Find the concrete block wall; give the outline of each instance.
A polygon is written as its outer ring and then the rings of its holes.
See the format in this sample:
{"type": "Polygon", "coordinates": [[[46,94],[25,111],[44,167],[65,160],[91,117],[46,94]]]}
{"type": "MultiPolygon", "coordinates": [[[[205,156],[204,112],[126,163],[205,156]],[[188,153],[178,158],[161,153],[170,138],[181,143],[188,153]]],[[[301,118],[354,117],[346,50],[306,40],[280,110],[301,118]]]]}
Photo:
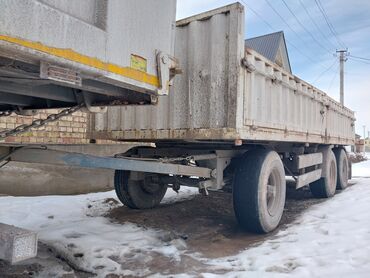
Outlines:
{"type": "MultiPolygon", "coordinates": [[[[0,194],[16,196],[56,195],[71,194],[82,194],[92,192],[111,190],[113,186],[114,171],[105,169],[86,169],[73,167],[11,162],[0,168],[0,194]]],[[[88,144],[89,140],[86,137],[87,123],[89,114],[78,111],[71,115],[64,117],[57,121],[46,125],[38,129],[33,130],[17,136],[9,137],[4,141],[0,141],[0,143],[49,144],[60,144],[60,146],[51,147],[58,150],[84,153],[103,156],[112,156],[117,153],[124,153],[136,144],[111,141],[107,140],[97,140],[95,144],[88,144]]],[[[54,114],[59,111],[55,109],[41,112],[34,116],[19,116],[14,114],[8,117],[0,117],[0,130],[10,129],[23,124],[30,124],[33,120],[40,119],[44,119],[50,114],[54,114]]]]}
{"type": "MultiPolygon", "coordinates": [[[[19,135],[6,138],[4,142],[7,143],[39,143],[62,144],[84,144],[89,142],[86,136],[88,114],[78,111],[73,114],[62,118],[57,121],[44,126],[19,135]]],[[[28,124],[37,119],[45,119],[50,114],[54,114],[60,111],[56,109],[49,110],[42,110],[37,115],[31,116],[21,116],[13,114],[8,117],[0,117],[0,130],[11,129],[23,124],[28,124]]]]}

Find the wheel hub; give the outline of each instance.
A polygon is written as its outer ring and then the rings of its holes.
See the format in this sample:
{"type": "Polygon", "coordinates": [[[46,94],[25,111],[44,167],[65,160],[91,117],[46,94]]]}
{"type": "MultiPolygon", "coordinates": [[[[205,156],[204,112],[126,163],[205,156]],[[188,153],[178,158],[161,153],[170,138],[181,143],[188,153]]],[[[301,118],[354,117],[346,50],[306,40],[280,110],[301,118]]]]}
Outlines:
{"type": "Polygon", "coordinates": [[[279,173],[275,170],[273,170],[269,175],[266,187],[266,203],[268,212],[272,217],[276,212],[276,208],[278,205],[278,190],[279,184],[279,173]]]}
{"type": "Polygon", "coordinates": [[[343,177],[347,177],[348,175],[348,168],[347,163],[342,163],[342,171],[343,177]]]}
{"type": "Polygon", "coordinates": [[[330,164],[330,173],[329,175],[330,179],[329,183],[330,183],[331,188],[335,188],[336,186],[336,165],[334,161],[330,164]]]}
{"type": "Polygon", "coordinates": [[[151,175],[147,175],[140,183],[140,185],[144,191],[150,194],[154,194],[155,193],[161,189],[160,180],[159,182],[158,176],[151,175]]]}

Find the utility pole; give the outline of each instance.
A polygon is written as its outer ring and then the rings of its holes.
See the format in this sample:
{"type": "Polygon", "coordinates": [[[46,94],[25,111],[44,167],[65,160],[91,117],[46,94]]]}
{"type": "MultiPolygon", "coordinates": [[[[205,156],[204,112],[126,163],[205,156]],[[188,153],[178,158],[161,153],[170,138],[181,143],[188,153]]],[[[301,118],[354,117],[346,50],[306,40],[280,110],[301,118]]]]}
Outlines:
{"type": "Polygon", "coordinates": [[[348,51],[348,49],[344,50],[338,50],[335,52],[339,53],[340,71],[340,102],[343,107],[344,103],[344,62],[347,61],[348,51]]]}
{"type": "Polygon", "coordinates": [[[364,146],[364,155],[366,151],[366,136],[365,138],[366,134],[366,125],[363,125],[363,136],[364,140],[363,138],[364,146]]]}
{"type": "Polygon", "coordinates": [[[365,140],[366,136],[365,138],[366,134],[366,125],[363,125],[363,137],[365,140]]]}

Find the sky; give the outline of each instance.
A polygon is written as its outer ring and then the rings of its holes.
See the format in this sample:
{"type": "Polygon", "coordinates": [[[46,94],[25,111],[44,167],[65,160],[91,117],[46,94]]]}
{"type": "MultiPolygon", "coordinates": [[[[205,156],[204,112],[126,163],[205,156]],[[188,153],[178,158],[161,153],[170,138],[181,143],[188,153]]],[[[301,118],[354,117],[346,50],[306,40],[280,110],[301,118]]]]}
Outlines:
{"type": "MultiPolygon", "coordinates": [[[[245,37],[249,38],[278,31],[284,31],[292,70],[295,75],[319,88],[339,102],[339,60],[336,56],[336,50],[348,48],[350,55],[369,59],[368,61],[354,58],[349,56],[345,64],[344,95],[344,104],[356,113],[356,133],[363,135],[363,126],[366,126],[366,137],[370,131],[370,1],[366,0],[257,0],[239,0],[245,7],[246,18],[245,25],[245,37]],[[334,27],[334,32],[337,36],[333,35],[316,2],[321,3],[329,22],[334,27]],[[258,17],[253,11],[259,14],[258,17]]],[[[186,17],[235,2],[226,0],[177,0],[177,20],[186,17]]]]}

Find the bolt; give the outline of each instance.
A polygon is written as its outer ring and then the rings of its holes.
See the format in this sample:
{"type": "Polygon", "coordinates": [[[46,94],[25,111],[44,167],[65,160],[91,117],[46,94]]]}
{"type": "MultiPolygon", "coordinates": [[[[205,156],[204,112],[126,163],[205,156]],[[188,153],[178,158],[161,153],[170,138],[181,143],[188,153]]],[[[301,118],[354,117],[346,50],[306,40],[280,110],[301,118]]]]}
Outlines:
{"type": "Polygon", "coordinates": [[[162,58],[161,59],[163,64],[167,64],[168,62],[168,57],[166,56],[162,56],[162,58]]]}

